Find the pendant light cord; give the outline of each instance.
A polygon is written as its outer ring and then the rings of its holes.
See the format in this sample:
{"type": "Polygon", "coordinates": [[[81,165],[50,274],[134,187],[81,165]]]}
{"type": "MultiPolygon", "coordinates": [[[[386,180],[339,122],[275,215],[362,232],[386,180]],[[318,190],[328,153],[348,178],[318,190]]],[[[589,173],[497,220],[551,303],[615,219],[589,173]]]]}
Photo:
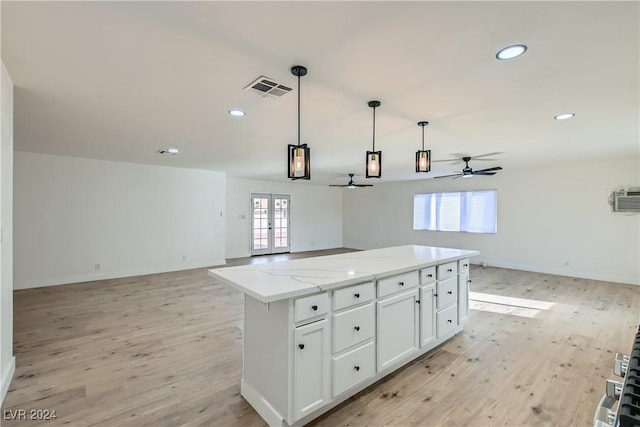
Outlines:
{"type": "Polygon", "coordinates": [[[298,76],[298,145],[299,147],[301,142],[300,133],[300,80],[301,76],[299,74],[298,76]]]}
{"type": "Polygon", "coordinates": [[[422,151],[424,151],[424,130],[425,126],[423,124],[422,129],[422,151]]]}
{"type": "Polygon", "coordinates": [[[373,150],[375,153],[375,113],[376,107],[373,107],[373,139],[372,137],[373,143],[373,150]]]}

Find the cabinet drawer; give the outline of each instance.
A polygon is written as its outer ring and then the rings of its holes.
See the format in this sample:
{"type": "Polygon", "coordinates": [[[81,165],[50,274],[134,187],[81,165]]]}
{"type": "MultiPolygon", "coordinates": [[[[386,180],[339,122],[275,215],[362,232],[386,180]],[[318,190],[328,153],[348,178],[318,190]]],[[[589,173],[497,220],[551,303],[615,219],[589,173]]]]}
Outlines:
{"type": "Polygon", "coordinates": [[[317,294],[296,299],[294,303],[294,318],[296,323],[328,313],[329,307],[329,298],[327,293],[317,294]]]}
{"type": "Polygon", "coordinates": [[[373,281],[336,290],[333,294],[333,309],[337,311],[338,310],[373,300],[375,296],[375,290],[373,281]]]}
{"type": "Polygon", "coordinates": [[[378,299],[398,292],[416,287],[419,285],[419,276],[417,271],[406,273],[377,280],[378,290],[378,299]]]}
{"type": "Polygon", "coordinates": [[[457,304],[436,313],[436,320],[437,334],[438,338],[445,336],[452,332],[458,325],[457,320],[457,304]]]}
{"type": "Polygon", "coordinates": [[[372,338],[374,335],[375,315],[374,304],[370,304],[340,313],[333,316],[333,352],[337,353],[343,350],[372,338]]]}
{"type": "Polygon", "coordinates": [[[423,285],[428,284],[435,281],[436,279],[436,267],[434,266],[430,267],[420,270],[420,274],[421,284],[423,285]]]}
{"type": "Polygon", "coordinates": [[[469,271],[469,267],[470,263],[468,257],[467,259],[463,259],[458,261],[458,272],[460,273],[464,272],[469,271]]]}
{"type": "Polygon", "coordinates": [[[447,279],[456,275],[457,275],[457,261],[447,263],[443,264],[437,266],[437,280],[442,280],[447,279]]]}
{"type": "Polygon", "coordinates": [[[370,378],[374,375],[375,361],[375,354],[373,341],[333,359],[333,396],[335,397],[353,387],[370,378]]]}
{"type": "Polygon", "coordinates": [[[436,305],[438,310],[447,307],[452,304],[455,304],[457,300],[457,288],[458,280],[457,276],[446,280],[438,282],[436,286],[437,288],[437,303],[436,305]]]}

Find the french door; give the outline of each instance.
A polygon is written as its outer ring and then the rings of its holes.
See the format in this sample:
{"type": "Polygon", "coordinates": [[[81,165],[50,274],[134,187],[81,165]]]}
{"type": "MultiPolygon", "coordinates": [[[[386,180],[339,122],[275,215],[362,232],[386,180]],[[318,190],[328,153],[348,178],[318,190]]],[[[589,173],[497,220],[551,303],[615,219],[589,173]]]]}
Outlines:
{"type": "Polygon", "coordinates": [[[251,193],[251,255],[257,255],[290,252],[290,195],[258,193],[251,193]]]}

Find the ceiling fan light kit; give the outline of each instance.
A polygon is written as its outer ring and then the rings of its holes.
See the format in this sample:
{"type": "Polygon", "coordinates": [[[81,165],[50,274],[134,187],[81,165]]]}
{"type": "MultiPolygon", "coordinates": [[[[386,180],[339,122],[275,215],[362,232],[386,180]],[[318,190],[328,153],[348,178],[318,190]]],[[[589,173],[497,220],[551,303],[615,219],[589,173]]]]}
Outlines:
{"type": "Polygon", "coordinates": [[[428,121],[421,121],[416,124],[422,128],[422,149],[416,152],[416,173],[425,172],[430,172],[431,168],[431,150],[424,150],[424,128],[429,124],[428,121]]]}
{"type": "Polygon", "coordinates": [[[372,151],[366,151],[366,178],[381,178],[381,161],[382,151],[375,151],[375,109],[381,105],[380,101],[375,100],[368,102],[368,106],[373,109],[373,128],[372,147],[372,151]]]}
{"type": "Polygon", "coordinates": [[[306,144],[301,144],[300,135],[300,77],[307,75],[307,68],[303,66],[297,65],[291,68],[291,72],[293,75],[298,77],[298,145],[288,144],[288,178],[295,180],[301,179],[310,180],[310,147],[306,144]]]}

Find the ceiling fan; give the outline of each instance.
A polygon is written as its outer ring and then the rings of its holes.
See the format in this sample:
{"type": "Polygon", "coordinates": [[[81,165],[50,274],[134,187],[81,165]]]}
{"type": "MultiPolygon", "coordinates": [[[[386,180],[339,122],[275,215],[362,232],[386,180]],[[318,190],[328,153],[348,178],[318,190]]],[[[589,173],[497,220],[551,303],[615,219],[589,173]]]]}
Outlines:
{"type": "Polygon", "coordinates": [[[335,187],[345,187],[349,189],[353,189],[357,187],[371,187],[374,185],[370,184],[355,184],[353,180],[354,175],[353,173],[349,173],[350,180],[349,180],[348,184],[344,184],[340,185],[334,184],[328,186],[335,187]]]}
{"type": "MultiPolygon", "coordinates": [[[[461,177],[464,178],[468,178],[472,177],[476,175],[495,175],[498,171],[503,169],[499,166],[485,169],[477,170],[474,171],[468,164],[470,160],[478,158],[476,157],[466,156],[460,159],[446,160],[439,160],[442,161],[457,161],[461,160],[465,162],[465,166],[462,171],[451,175],[437,176],[433,178],[439,178],[454,177],[454,179],[461,177]]],[[[498,153],[493,153],[484,155],[478,157],[483,157],[498,153]]],[[[478,159],[481,160],[491,160],[489,159],[478,159]]]]}

